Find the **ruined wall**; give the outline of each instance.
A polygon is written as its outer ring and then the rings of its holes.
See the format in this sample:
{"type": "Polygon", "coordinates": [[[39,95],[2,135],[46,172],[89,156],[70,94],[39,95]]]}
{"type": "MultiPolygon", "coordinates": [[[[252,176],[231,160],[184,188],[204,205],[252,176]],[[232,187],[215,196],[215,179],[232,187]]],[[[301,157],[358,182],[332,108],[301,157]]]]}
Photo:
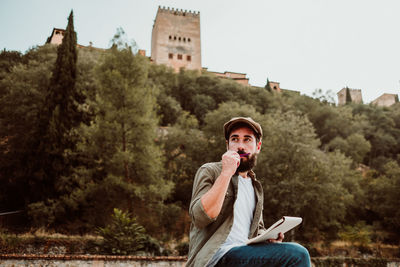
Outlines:
{"type": "Polygon", "coordinates": [[[200,12],[185,11],[172,8],[163,8],[159,7],[157,13],[152,32],[151,55],[152,61],[157,64],[164,64],[173,68],[177,71],[182,67],[192,70],[201,70],[201,53],[200,30],[200,12]]]}
{"type": "Polygon", "coordinates": [[[398,102],[399,102],[397,94],[389,94],[385,93],[379,97],[373,101],[372,100],[372,104],[379,106],[389,107],[390,106],[398,102]]]}

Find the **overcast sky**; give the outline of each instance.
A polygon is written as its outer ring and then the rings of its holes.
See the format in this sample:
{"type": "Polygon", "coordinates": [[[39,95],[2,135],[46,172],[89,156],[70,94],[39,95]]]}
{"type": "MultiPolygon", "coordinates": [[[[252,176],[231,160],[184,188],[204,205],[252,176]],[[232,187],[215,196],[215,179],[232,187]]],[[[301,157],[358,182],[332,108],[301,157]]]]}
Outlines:
{"type": "Polygon", "coordinates": [[[44,44],[54,27],[65,28],[70,10],[74,10],[74,21],[79,44],[88,45],[90,41],[97,47],[107,48],[112,37],[118,27],[122,27],[130,39],[135,39],[140,49],[145,49],[150,56],[152,26],[159,5],[183,10],[200,11],[202,56],[202,65],[212,71],[222,72],[227,71],[246,73],[252,85],[264,86],[267,78],[272,81],[280,82],[281,88],[297,90],[310,96],[317,87],[324,91],[331,90],[335,93],[345,86],[362,90],[364,103],[368,103],[384,93],[399,93],[400,84],[400,0],[394,0],[241,0],[95,0],[68,0],[63,1],[45,0],[0,0],[0,49],[24,51],[33,46],[44,44]]]}

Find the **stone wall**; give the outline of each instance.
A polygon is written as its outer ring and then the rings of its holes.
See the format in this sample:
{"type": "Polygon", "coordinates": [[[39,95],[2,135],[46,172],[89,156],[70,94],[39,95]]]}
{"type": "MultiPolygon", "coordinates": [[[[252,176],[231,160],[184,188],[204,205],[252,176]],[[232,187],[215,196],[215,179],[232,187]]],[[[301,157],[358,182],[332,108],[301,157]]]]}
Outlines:
{"type": "MultiPolygon", "coordinates": [[[[0,255],[0,266],[4,267],[29,266],[43,266],[54,267],[58,266],[63,267],[79,266],[86,267],[115,267],[119,266],[146,267],[184,267],[187,259],[187,257],[156,257],[134,256],[112,256],[90,255],[27,255],[10,254],[6,255],[0,255]]],[[[312,258],[312,267],[332,266],[355,267],[361,266],[366,267],[400,267],[400,259],[395,259],[391,260],[379,258],[358,259],[350,258],[325,257],[323,258],[312,258]]]]}
{"type": "Polygon", "coordinates": [[[399,102],[397,94],[391,94],[385,93],[373,101],[371,103],[375,105],[380,106],[388,107],[398,102],[399,102]]]}
{"type": "Polygon", "coordinates": [[[87,255],[20,255],[14,254],[12,255],[0,255],[0,266],[3,267],[29,266],[64,267],[78,266],[81,267],[124,267],[126,266],[133,267],[184,267],[187,259],[187,257],[159,257],[125,256],[109,256],[87,255]]]}

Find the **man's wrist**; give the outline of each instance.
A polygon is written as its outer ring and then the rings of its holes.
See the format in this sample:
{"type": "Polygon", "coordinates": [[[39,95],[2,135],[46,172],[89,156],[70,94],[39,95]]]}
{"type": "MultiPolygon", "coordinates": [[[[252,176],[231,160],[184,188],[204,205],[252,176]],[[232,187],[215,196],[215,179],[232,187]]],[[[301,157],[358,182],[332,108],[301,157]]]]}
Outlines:
{"type": "Polygon", "coordinates": [[[220,175],[219,177],[224,180],[229,179],[234,175],[234,173],[232,174],[233,173],[229,171],[225,171],[223,170],[220,175]]]}

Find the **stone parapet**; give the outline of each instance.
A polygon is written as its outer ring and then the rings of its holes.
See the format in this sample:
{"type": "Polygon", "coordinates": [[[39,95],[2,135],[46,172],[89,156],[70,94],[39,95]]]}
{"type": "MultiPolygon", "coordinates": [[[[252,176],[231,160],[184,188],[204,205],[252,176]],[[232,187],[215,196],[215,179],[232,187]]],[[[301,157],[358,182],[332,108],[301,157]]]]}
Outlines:
{"type": "MultiPolygon", "coordinates": [[[[0,255],[0,266],[8,267],[15,266],[47,266],[51,267],[55,266],[68,267],[66,266],[101,267],[107,266],[112,267],[116,266],[151,267],[167,267],[184,267],[187,260],[187,256],[122,256],[100,255],[45,255],[11,254],[0,255]]],[[[356,267],[360,266],[367,267],[375,267],[379,266],[392,267],[400,267],[400,259],[370,258],[357,258],[335,257],[314,257],[312,260],[312,267],[327,266],[337,266],[356,267]]]]}

